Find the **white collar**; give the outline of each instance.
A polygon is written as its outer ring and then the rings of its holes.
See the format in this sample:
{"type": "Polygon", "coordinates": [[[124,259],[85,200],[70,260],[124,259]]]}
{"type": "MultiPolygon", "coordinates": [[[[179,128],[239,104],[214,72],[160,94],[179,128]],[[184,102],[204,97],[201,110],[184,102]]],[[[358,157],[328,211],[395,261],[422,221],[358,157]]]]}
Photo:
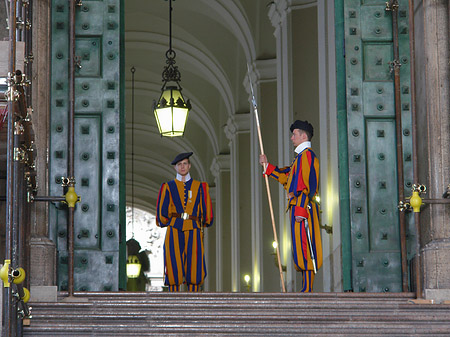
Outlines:
{"type": "Polygon", "coordinates": [[[295,148],[295,152],[298,154],[299,154],[304,150],[307,148],[311,148],[311,143],[310,141],[306,141],[300,144],[295,148]]]}
{"type": "MultiPolygon", "coordinates": [[[[187,173],[186,177],[185,175],[185,180],[184,182],[188,182],[191,178],[190,173],[187,173]]],[[[182,178],[182,176],[181,175],[177,173],[176,178],[178,180],[182,182],[183,182],[182,178]]]]}

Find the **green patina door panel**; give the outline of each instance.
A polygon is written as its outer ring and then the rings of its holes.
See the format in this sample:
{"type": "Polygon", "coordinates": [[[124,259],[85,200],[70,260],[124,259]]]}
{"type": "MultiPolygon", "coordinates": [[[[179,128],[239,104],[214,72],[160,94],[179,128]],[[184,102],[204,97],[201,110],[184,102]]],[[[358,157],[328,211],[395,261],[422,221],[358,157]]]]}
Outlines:
{"type": "MultiPolygon", "coordinates": [[[[75,189],[82,201],[76,205],[74,229],[74,291],[113,291],[124,287],[126,278],[123,272],[125,240],[120,239],[125,235],[124,206],[124,130],[122,44],[122,0],[91,1],[83,0],[82,5],[76,7],[75,54],[80,66],[75,75],[75,120],[74,133],[75,141],[74,166],[76,185],[75,189]]],[[[69,9],[67,0],[52,0],[52,62],[51,85],[51,122],[49,164],[50,186],[51,195],[62,195],[61,177],[67,177],[68,125],[69,87],[68,82],[68,65],[69,9]]],[[[49,230],[50,238],[57,244],[58,262],[58,285],[60,290],[67,290],[67,208],[61,204],[51,204],[50,209],[49,230]]]]}
{"type": "MultiPolygon", "coordinates": [[[[343,33],[345,41],[346,130],[347,136],[344,140],[348,153],[347,158],[341,159],[341,163],[348,166],[348,187],[342,189],[343,193],[348,193],[349,202],[348,211],[348,223],[343,222],[342,226],[348,226],[350,244],[343,245],[351,256],[351,267],[343,270],[350,270],[351,290],[358,292],[371,292],[402,291],[398,203],[398,194],[395,105],[394,86],[392,67],[393,58],[392,21],[392,12],[386,10],[386,1],[370,0],[343,0],[343,33]]],[[[399,43],[401,71],[402,130],[404,178],[403,184],[407,195],[412,185],[412,170],[411,155],[412,147],[409,85],[410,85],[407,1],[403,0],[399,2],[399,43]]],[[[412,225],[412,217],[407,216],[407,236],[411,241],[412,225]]]]}

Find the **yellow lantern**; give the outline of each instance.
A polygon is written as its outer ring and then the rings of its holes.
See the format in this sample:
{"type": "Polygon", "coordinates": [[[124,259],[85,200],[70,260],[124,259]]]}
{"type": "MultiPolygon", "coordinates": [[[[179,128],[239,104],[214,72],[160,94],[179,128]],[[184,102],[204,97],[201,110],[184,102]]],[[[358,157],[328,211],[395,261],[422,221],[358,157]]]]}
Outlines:
{"type": "Polygon", "coordinates": [[[171,137],[178,136],[183,136],[189,112],[191,108],[190,101],[185,102],[181,92],[181,87],[173,86],[168,86],[163,89],[163,91],[157,103],[154,103],[154,112],[158,127],[161,136],[167,136],[171,137]]]}
{"type": "Polygon", "coordinates": [[[137,256],[135,255],[129,255],[127,261],[127,277],[130,278],[138,278],[140,274],[141,268],[141,264],[137,256]]]}
{"type": "Polygon", "coordinates": [[[181,92],[182,89],[179,83],[181,80],[181,75],[175,63],[176,52],[172,49],[172,0],[169,0],[169,48],[166,53],[166,62],[167,66],[165,66],[162,75],[162,79],[164,83],[162,88],[162,92],[158,102],[154,102],[154,113],[161,136],[175,137],[176,136],[183,136],[189,112],[191,105],[189,100],[185,101],[181,92]]]}

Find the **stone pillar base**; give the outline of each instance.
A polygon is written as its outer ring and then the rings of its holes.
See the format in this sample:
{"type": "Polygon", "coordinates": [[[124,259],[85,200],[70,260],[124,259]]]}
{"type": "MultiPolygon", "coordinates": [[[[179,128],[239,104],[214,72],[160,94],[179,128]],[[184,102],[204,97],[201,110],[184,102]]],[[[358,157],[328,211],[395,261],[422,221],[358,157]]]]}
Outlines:
{"type": "Polygon", "coordinates": [[[425,289],[425,291],[424,295],[427,300],[433,300],[433,303],[438,304],[440,304],[444,302],[450,302],[450,289],[425,289]]]}
{"type": "Polygon", "coordinates": [[[30,286],[54,286],[56,283],[56,246],[52,241],[45,237],[32,237],[30,241],[30,286]]]}
{"type": "Polygon", "coordinates": [[[446,239],[447,240],[432,241],[422,249],[424,277],[424,295],[426,299],[434,300],[434,303],[441,303],[450,300],[450,264],[447,262],[450,261],[450,240],[446,239]]]}
{"type": "Polygon", "coordinates": [[[30,289],[30,302],[57,302],[57,286],[31,286],[30,289]]]}

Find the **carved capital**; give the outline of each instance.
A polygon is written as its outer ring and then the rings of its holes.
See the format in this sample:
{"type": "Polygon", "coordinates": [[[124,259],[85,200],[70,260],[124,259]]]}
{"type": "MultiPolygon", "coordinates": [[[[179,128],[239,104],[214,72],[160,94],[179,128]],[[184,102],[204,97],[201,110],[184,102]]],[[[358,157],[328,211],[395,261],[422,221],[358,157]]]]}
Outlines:
{"type": "Polygon", "coordinates": [[[277,30],[280,26],[286,19],[287,15],[293,10],[298,9],[305,8],[317,5],[317,0],[274,0],[267,6],[271,6],[268,12],[268,16],[271,22],[273,27],[277,30]]]}
{"type": "Polygon", "coordinates": [[[258,60],[251,66],[248,73],[243,80],[243,84],[245,89],[249,96],[249,102],[251,103],[252,99],[250,83],[250,79],[256,97],[257,86],[258,84],[264,82],[276,81],[277,76],[276,69],[276,58],[272,59],[258,60]]]}
{"type": "Polygon", "coordinates": [[[245,113],[243,114],[236,114],[228,118],[227,124],[225,125],[224,130],[226,136],[230,141],[234,140],[235,137],[237,133],[244,132],[249,132],[250,128],[250,113],[245,113]]]}
{"type": "Polygon", "coordinates": [[[210,167],[211,172],[215,178],[218,178],[221,171],[229,171],[230,169],[230,161],[231,159],[229,154],[220,154],[214,158],[210,167]]]}

